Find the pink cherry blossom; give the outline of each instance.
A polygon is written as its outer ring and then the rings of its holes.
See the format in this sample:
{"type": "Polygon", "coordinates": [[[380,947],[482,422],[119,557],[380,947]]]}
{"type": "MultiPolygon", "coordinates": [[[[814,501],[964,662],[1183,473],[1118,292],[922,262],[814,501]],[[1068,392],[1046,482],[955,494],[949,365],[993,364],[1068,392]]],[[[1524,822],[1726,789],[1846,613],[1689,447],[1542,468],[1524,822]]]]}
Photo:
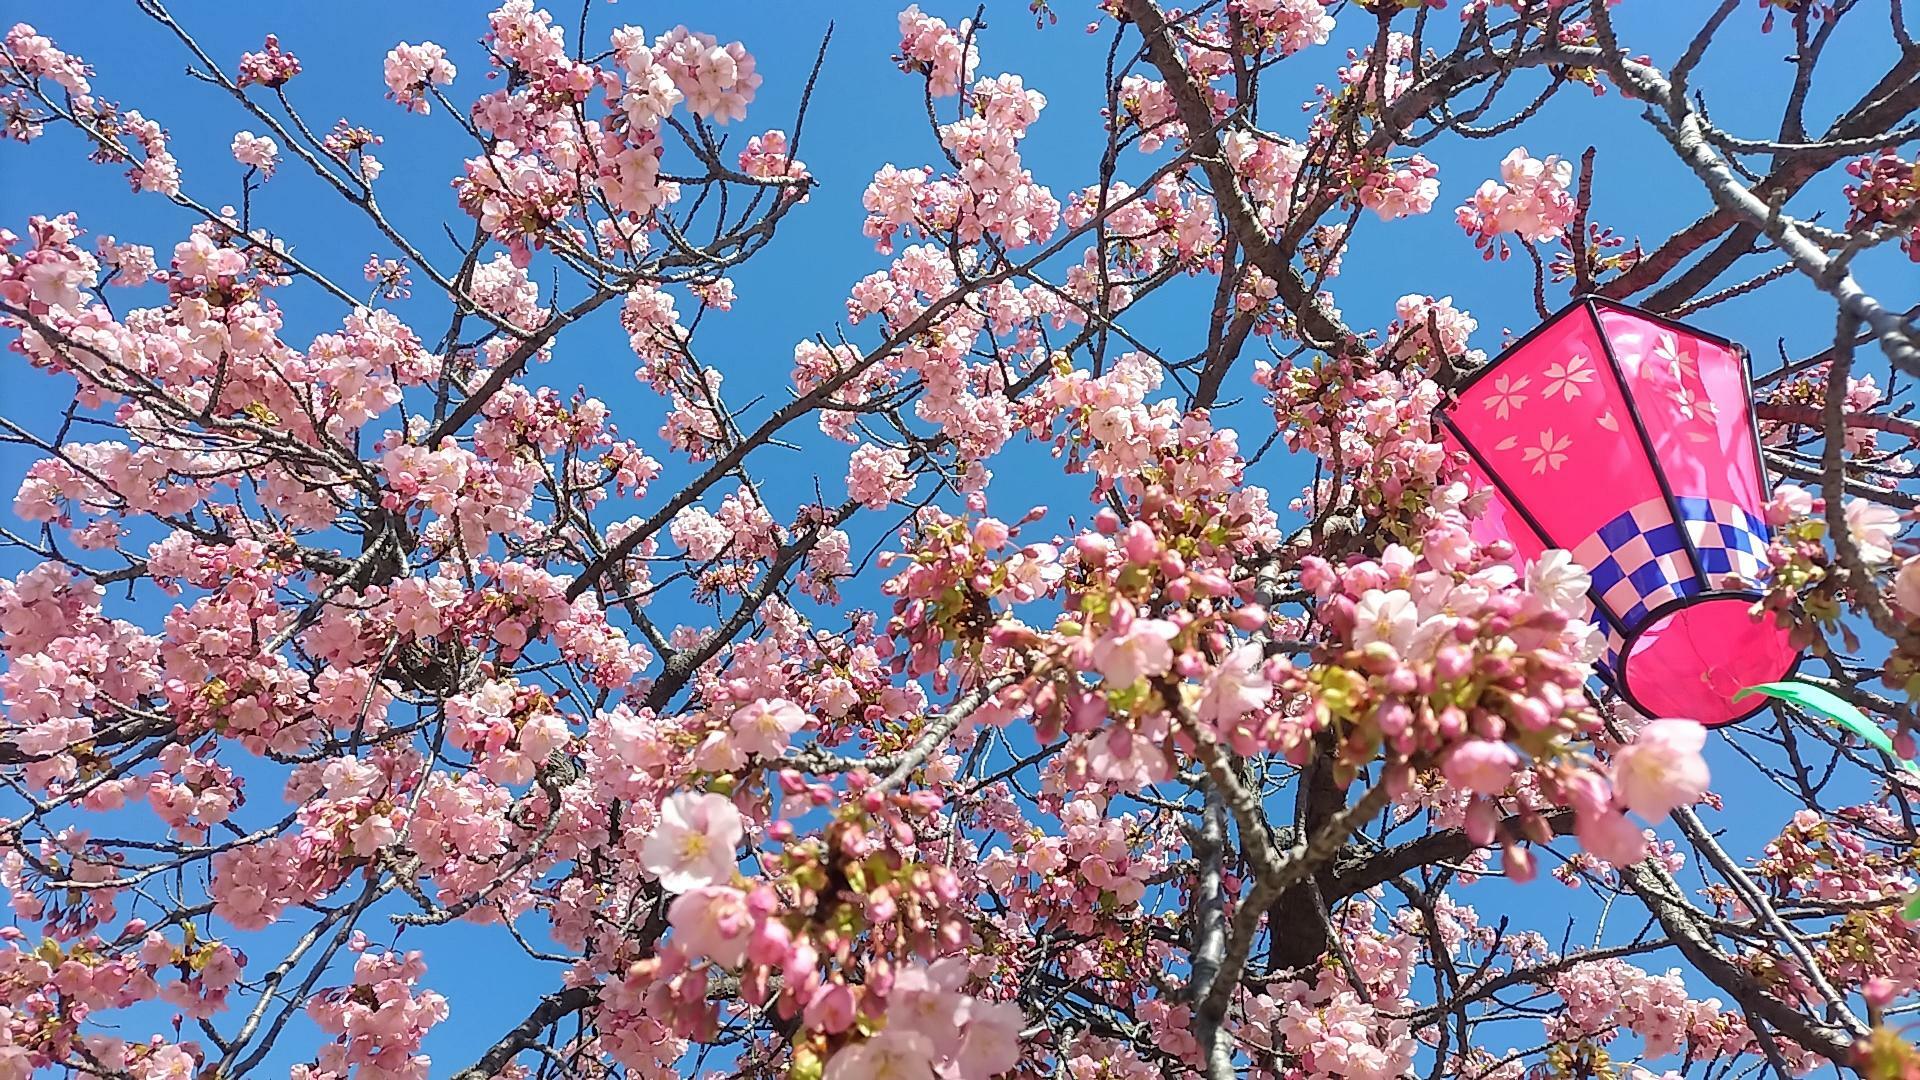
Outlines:
{"type": "Polygon", "coordinates": [[[959,1051],[954,1055],[956,1068],[961,1075],[972,1077],[995,1077],[1014,1069],[1022,1057],[1019,1039],[1027,1018],[1017,1006],[1004,1002],[989,1002],[976,999],[968,1001],[965,1011],[965,1032],[959,1051]]]}
{"type": "Polygon", "coordinates": [[[1384,643],[1403,655],[1410,649],[1420,617],[1411,598],[1404,590],[1382,590],[1374,589],[1361,596],[1355,610],[1355,643],[1361,645],[1384,643]]]}
{"type": "Polygon", "coordinates": [[[676,27],[655,43],[654,52],[693,113],[723,123],[744,117],[762,81],[753,58],[739,42],[722,46],[710,35],[676,27]]]}
{"type": "Polygon", "coordinates": [[[1700,753],[1706,741],[1706,730],[1696,722],[1682,719],[1662,719],[1647,724],[1615,758],[1613,772],[1615,789],[1623,805],[1649,821],[1658,821],[1676,808],[1693,804],[1706,793],[1710,771],[1700,753]]]}
{"type": "Polygon", "coordinates": [[[1093,645],[1093,662],[1103,677],[1116,687],[1130,686],[1143,678],[1162,676],[1171,669],[1173,661],[1172,641],[1179,633],[1178,627],[1164,619],[1136,619],[1125,632],[1107,636],[1093,645]]]}
{"type": "Polygon", "coordinates": [[[1456,211],[1459,223],[1491,257],[1495,248],[1491,246],[1500,234],[1511,233],[1536,244],[1550,241],[1561,235],[1573,219],[1576,204],[1568,189],[1572,179],[1572,163],[1551,155],[1543,160],[1531,157],[1524,147],[1516,147],[1501,161],[1501,179],[1485,181],[1469,201],[1456,211]]]}
{"type": "Polygon", "coordinates": [[[431,110],[426,90],[429,86],[451,84],[457,73],[454,65],[446,59],[445,49],[429,41],[418,45],[402,42],[389,51],[384,61],[384,76],[389,95],[397,104],[423,115],[431,110]]]}
{"type": "Polygon", "coordinates": [[[1889,561],[1893,554],[1892,544],[1900,529],[1901,521],[1899,513],[1892,508],[1862,499],[1853,499],[1846,504],[1845,515],[1849,534],[1862,559],[1870,564],[1880,564],[1889,561]]]}
{"type": "Polygon", "coordinates": [[[1271,684],[1263,672],[1264,657],[1262,648],[1256,643],[1249,643],[1238,647],[1225,657],[1209,678],[1195,710],[1202,720],[1212,723],[1231,721],[1266,703],[1271,693],[1271,684]]]}
{"type": "Polygon", "coordinates": [[[912,490],[913,481],[906,452],[895,448],[883,448],[864,445],[853,452],[847,480],[849,494],[870,509],[880,508],[904,497],[912,490]]]}
{"type": "Polygon", "coordinates": [[[1506,790],[1521,762],[1519,757],[1507,744],[1485,740],[1473,740],[1457,745],[1442,767],[1449,782],[1477,795],[1498,795],[1506,790]]]}
{"type": "Polygon", "coordinates": [[[679,793],[668,798],[660,808],[659,818],[641,850],[641,862],[668,892],[679,893],[731,879],[737,862],[736,850],[744,833],[742,816],[730,800],[717,794],[679,793]]]}
{"type": "Polygon", "coordinates": [[[708,958],[724,967],[737,968],[745,959],[754,922],[746,905],[746,892],[726,886],[701,885],[684,892],[673,900],[669,907],[668,921],[674,932],[674,941],[691,956],[708,958]]]}
{"type": "Polygon", "coordinates": [[[238,85],[244,87],[250,84],[257,84],[272,88],[280,87],[302,71],[300,60],[290,52],[282,50],[276,35],[270,33],[265,36],[264,44],[261,51],[244,53],[239,62],[238,85]]]}
{"type": "Polygon", "coordinates": [[[1894,596],[1901,607],[1911,616],[1920,617],[1920,557],[1910,557],[1901,563],[1894,582],[1894,596]]]}
{"type": "Polygon", "coordinates": [[[236,162],[259,170],[263,178],[271,178],[277,163],[279,150],[276,143],[269,137],[256,135],[248,130],[236,134],[232,141],[231,150],[236,162]]]}
{"type": "Polygon", "coordinates": [[[950,27],[945,21],[924,14],[916,3],[901,12],[898,19],[900,35],[900,63],[908,69],[926,72],[932,93],[935,97],[950,96],[958,92],[960,86],[972,80],[978,57],[972,38],[970,20],[964,20],[956,27],[950,27]]]}
{"type": "Polygon", "coordinates": [[[849,1045],[834,1056],[827,1064],[822,1080],[933,1080],[932,1048],[926,1037],[916,1032],[888,1029],[865,1041],[849,1045]]]}
{"type": "Polygon", "coordinates": [[[1625,866],[1639,861],[1647,853],[1647,843],[1644,831],[1622,813],[1603,813],[1581,818],[1577,825],[1576,834],[1583,848],[1613,866],[1625,866]]]}
{"type": "Polygon", "coordinates": [[[753,701],[735,711],[729,720],[740,751],[774,757],[786,748],[792,736],[808,723],[808,715],[795,705],[780,699],[753,701]]]}

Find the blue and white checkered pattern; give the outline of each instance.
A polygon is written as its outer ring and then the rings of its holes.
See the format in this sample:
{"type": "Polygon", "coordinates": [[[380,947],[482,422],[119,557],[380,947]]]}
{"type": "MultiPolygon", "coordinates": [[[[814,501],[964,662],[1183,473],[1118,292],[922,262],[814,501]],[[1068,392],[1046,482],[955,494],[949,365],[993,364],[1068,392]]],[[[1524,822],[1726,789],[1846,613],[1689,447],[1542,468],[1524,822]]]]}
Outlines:
{"type": "Polygon", "coordinates": [[[1684,497],[1677,499],[1684,525],[1699,555],[1705,583],[1694,572],[1685,543],[1664,499],[1646,501],[1612,519],[1573,550],[1574,559],[1591,572],[1593,593],[1623,624],[1619,629],[1602,621],[1608,632],[1608,649],[1603,661],[1609,671],[1618,671],[1618,650],[1625,644],[1621,631],[1632,634],[1660,605],[1710,589],[1757,588],[1768,564],[1765,555],[1770,533],[1766,524],[1737,505],[1720,500],[1684,497]]]}

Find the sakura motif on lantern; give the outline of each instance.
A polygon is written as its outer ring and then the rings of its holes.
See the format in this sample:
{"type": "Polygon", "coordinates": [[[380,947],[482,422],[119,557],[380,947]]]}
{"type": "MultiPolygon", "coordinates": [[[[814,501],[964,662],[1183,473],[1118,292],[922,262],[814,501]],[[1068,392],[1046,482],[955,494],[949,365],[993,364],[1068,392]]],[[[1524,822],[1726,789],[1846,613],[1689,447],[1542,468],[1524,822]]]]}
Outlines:
{"type": "Polygon", "coordinates": [[[1553,548],[1565,549],[1590,572],[1593,619],[1607,634],[1599,672],[1633,707],[1652,717],[1690,718],[1711,727],[1736,722],[1766,706],[1765,698],[1734,699],[1740,690],[1786,677],[1799,659],[1787,627],[1771,612],[1755,616],[1769,535],[1763,512],[1767,491],[1744,348],[1735,343],[1603,298],[1588,297],[1565,308],[1466,379],[1438,416],[1445,444],[1463,456],[1470,483],[1493,490],[1476,538],[1511,540],[1524,563],[1553,548]]]}

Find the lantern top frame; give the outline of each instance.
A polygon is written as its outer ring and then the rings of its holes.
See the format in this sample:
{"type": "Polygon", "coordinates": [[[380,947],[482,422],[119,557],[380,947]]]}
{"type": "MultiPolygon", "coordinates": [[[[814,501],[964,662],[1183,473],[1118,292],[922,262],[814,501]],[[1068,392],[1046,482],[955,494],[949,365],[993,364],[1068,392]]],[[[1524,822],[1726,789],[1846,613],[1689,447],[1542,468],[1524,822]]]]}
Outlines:
{"type": "Polygon", "coordinates": [[[1599,322],[1599,308],[1606,308],[1643,319],[1671,330],[1709,342],[1738,354],[1748,369],[1747,389],[1751,397],[1750,365],[1751,354],[1747,347],[1732,339],[1706,331],[1663,315],[1595,293],[1587,293],[1576,297],[1548,316],[1522,336],[1506,346],[1491,359],[1466,375],[1447,395],[1440,407],[1441,412],[1453,405],[1454,400],[1487,376],[1511,356],[1523,350],[1545,332],[1558,324],[1577,309],[1587,308],[1597,331],[1605,342],[1604,326],[1599,322]]]}
{"type": "MultiPolygon", "coordinates": [[[[1574,545],[1551,535],[1520,500],[1449,414],[1469,390],[1578,311],[1584,311],[1602,347],[1607,364],[1622,391],[1622,403],[1632,422],[1633,432],[1652,471],[1673,520],[1682,521],[1678,500],[1656,453],[1634,395],[1626,390],[1627,380],[1600,312],[1605,308],[1727,350],[1738,359],[1753,453],[1753,465],[1764,496],[1770,486],[1753,399],[1751,352],[1743,343],[1600,294],[1586,293],[1572,299],[1447,390],[1432,416],[1435,429],[1449,431],[1521,521],[1546,546],[1570,550],[1574,545]]],[[[1648,612],[1630,631],[1590,585],[1587,592],[1595,614],[1623,638],[1617,654],[1623,667],[1639,639],[1674,613],[1708,601],[1731,599],[1762,600],[1760,590],[1712,588],[1693,540],[1684,527],[1681,532],[1698,591],[1669,601],[1648,612]]],[[[1647,716],[1657,715],[1634,695],[1623,672],[1613,672],[1602,664],[1602,676],[1629,705],[1647,716]]],[[[1765,709],[1770,702],[1756,695],[1755,704],[1717,727],[1740,723],[1765,709]]],[[[1796,657],[1788,674],[1798,670],[1804,658],[1796,657]]]]}

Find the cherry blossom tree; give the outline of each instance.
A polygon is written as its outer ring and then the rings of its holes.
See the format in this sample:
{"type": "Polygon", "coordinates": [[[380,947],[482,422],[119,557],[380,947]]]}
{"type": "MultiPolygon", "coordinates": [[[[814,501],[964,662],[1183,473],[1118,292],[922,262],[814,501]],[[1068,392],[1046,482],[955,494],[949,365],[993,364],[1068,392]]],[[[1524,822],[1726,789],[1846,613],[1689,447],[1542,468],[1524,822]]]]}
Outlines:
{"type": "Polygon", "coordinates": [[[1895,758],[1784,703],[1724,733],[1634,712],[1596,680],[1587,572],[1559,551],[1530,562],[1469,532],[1482,509],[1431,416],[1496,341],[1412,258],[1395,312],[1338,307],[1341,257],[1395,244],[1396,220],[1456,208],[1459,248],[1545,315],[1561,296],[1593,292],[1682,317],[1785,289],[1830,299],[1832,343],[1809,356],[1769,351],[1792,327],[1746,321],[1774,495],[1767,606],[1795,620],[1809,680],[1865,709],[1912,759],[1920,678],[1920,549],[1911,543],[1915,276],[1861,270],[1920,258],[1920,55],[1899,0],[1671,5],[1691,43],[1659,56],[1622,37],[1606,0],[1211,0],[1188,10],[1124,0],[1012,19],[900,11],[895,94],[926,102],[925,159],[867,163],[865,238],[885,266],[858,281],[756,386],[724,381],[699,332],[735,303],[734,275],[824,195],[801,156],[807,109],[767,130],[752,46],[681,27],[584,32],[590,15],[513,0],[442,37],[484,43],[486,72],[435,42],[394,42],[381,71],[392,112],[340,120],[302,86],[334,61],[271,35],[245,55],[216,55],[160,0],[134,0],[205,97],[204,114],[150,117],[68,43],[14,24],[0,47],[6,170],[124,169],[134,202],[193,214],[189,229],[116,238],[60,207],[8,207],[0,236],[0,310],[13,380],[50,378],[74,397],[65,415],[0,417],[26,468],[3,536],[20,571],[0,583],[6,884],[13,923],[0,932],[0,1075],[395,1077],[1381,1077],[1920,1076],[1907,1028],[1920,1005],[1914,776],[1895,758]],[[1105,97],[1103,152],[1077,175],[1039,176],[1022,159],[1048,102],[991,56],[1005,34],[1067,34],[1077,20],[1106,44],[1105,97]],[[1655,167],[1533,120],[1551,98],[1641,118],[1696,219],[1668,237],[1594,215],[1594,192],[1655,167]],[[303,214],[272,197],[298,173],[379,239],[361,274],[302,258],[303,214]],[[539,372],[587,327],[619,323],[640,388],[548,386],[539,372]],[[1742,78],[1786,86],[1777,131],[1725,131],[1708,110],[1746,85],[1695,85],[1708,54],[1742,47],[1742,78]],[[429,1061],[422,1042],[477,994],[515,995],[518,1022],[429,1061]],[[436,955],[480,946],[513,955],[541,981],[437,985],[436,955]],[[422,124],[458,128],[470,150],[425,175],[380,160],[422,124]],[[1185,297],[1197,352],[1145,338],[1136,315],[1156,293],[1185,297]],[[452,180],[442,228],[406,230],[383,194],[452,180]],[[1510,147],[1495,176],[1440,176],[1438,148],[1474,138],[1510,147]],[[168,126],[232,129],[230,163],[183,169],[168,126]],[[822,447],[817,490],[768,483],[767,464],[802,439],[822,447]],[[1829,43],[1868,22],[1895,60],[1872,71],[1829,43]],[[1311,482],[1268,490],[1288,453],[1311,482]],[[657,397],[661,424],[606,404],[657,397]],[[1301,113],[1285,72],[1323,82],[1301,113]]]}

